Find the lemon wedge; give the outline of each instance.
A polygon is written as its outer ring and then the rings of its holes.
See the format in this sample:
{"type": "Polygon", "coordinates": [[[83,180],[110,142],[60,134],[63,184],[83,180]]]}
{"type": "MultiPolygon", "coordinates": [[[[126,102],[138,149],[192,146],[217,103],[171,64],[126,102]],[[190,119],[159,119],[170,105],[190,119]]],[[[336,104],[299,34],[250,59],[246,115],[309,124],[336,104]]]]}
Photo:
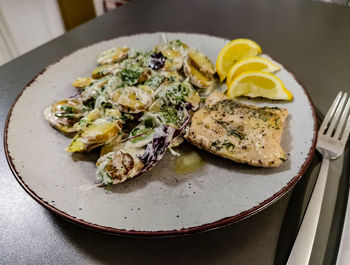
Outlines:
{"type": "Polygon", "coordinates": [[[234,98],[240,96],[246,96],[254,98],[257,97],[262,97],[270,99],[279,100],[285,100],[292,101],[293,97],[292,93],[286,89],[282,81],[276,76],[270,73],[259,71],[249,71],[241,74],[234,78],[231,83],[227,90],[227,94],[229,98],[234,98]]]}
{"type": "Polygon", "coordinates": [[[232,80],[236,77],[244,72],[251,71],[262,71],[270,73],[274,73],[280,70],[280,67],[275,64],[269,60],[265,58],[261,57],[251,57],[249,58],[243,59],[239,61],[231,67],[230,71],[229,71],[226,79],[227,85],[228,86],[229,86],[232,80]]]}
{"type": "Polygon", "coordinates": [[[261,48],[258,44],[251,40],[247,39],[235,39],[229,43],[224,46],[220,52],[217,58],[216,65],[216,69],[219,76],[221,82],[225,79],[229,71],[234,64],[240,60],[245,58],[252,57],[256,56],[261,53],[261,48]]]}

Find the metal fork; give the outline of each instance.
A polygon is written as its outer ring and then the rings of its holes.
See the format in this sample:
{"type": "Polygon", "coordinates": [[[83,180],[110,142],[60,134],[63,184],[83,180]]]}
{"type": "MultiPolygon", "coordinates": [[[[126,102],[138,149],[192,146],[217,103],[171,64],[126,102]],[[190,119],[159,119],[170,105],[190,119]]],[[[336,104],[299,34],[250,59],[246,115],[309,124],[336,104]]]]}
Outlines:
{"type": "Polygon", "coordinates": [[[304,265],[309,264],[312,249],[314,241],[321,210],[322,202],[325,189],[328,171],[330,160],[335,159],[343,155],[345,146],[349,136],[350,128],[350,115],[348,118],[350,106],[350,99],[347,99],[347,93],[339,92],[324,119],[319,130],[316,148],[323,156],[321,168],[311,197],[309,202],[295,241],[287,263],[289,265],[304,265]]]}

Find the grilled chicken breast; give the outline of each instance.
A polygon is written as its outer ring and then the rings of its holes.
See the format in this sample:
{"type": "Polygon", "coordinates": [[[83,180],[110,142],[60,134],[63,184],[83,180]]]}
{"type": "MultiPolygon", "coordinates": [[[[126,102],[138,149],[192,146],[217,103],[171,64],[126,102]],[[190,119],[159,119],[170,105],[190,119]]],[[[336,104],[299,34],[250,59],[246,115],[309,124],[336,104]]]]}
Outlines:
{"type": "Polygon", "coordinates": [[[286,159],[285,153],[280,145],[283,129],[284,122],[288,114],[287,109],[266,107],[260,108],[255,106],[243,104],[229,99],[221,93],[217,92],[213,92],[207,99],[204,107],[199,110],[193,115],[191,125],[186,135],[186,139],[191,143],[198,147],[220,156],[227,158],[239,163],[245,163],[253,166],[262,167],[276,167],[281,165],[286,159]]]}

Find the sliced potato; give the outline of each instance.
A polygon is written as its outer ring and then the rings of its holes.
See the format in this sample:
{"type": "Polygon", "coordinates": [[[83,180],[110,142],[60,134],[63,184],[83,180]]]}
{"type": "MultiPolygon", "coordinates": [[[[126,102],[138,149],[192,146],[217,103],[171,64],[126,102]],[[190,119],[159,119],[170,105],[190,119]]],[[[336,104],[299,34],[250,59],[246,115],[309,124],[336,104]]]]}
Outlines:
{"type": "Polygon", "coordinates": [[[115,47],[117,48],[112,48],[105,51],[100,54],[97,59],[97,63],[101,65],[119,62],[120,61],[126,58],[128,55],[129,48],[127,47],[115,47]]]}
{"type": "Polygon", "coordinates": [[[140,76],[137,81],[139,83],[143,83],[147,81],[152,75],[152,71],[150,69],[147,69],[143,70],[140,76]]]}
{"type": "Polygon", "coordinates": [[[215,84],[215,80],[214,76],[206,75],[198,70],[191,62],[189,58],[187,58],[185,59],[184,68],[184,72],[189,79],[192,84],[200,88],[207,88],[215,84]]]}
{"type": "Polygon", "coordinates": [[[164,68],[165,70],[170,71],[174,71],[179,70],[182,68],[184,59],[182,54],[178,51],[170,49],[165,49],[167,50],[162,50],[162,54],[166,57],[164,68]]]}
{"type": "Polygon", "coordinates": [[[78,78],[71,84],[75,87],[81,89],[91,84],[92,82],[92,78],[88,77],[80,77],[78,78]]]}
{"type": "Polygon", "coordinates": [[[120,111],[116,109],[112,109],[114,108],[110,109],[105,109],[104,116],[107,117],[112,117],[116,119],[119,119],[122,115],[120,111]]]}
{"type": "Polygon", "coordinates": [[[154,101],[149,108],[148,111],[156,112],[161,111],[161,108],[163,104],[163,101],[160,99],[158,99],[154,101]]]}
{"type": "Polygon", "coordinates": [[[213,75],[215,74],[215,70],[214,66],[208,57],[207,57],[202,53],[197,50],[193,49],[189,49],[188,53],[188,57],[192,65],[202,73],[203,73],[206,75],[213,75]]]}
{"type": "Polygon", "coordinates": [[[67,134],[77,132],[77,130],[73,125],[80,120],[84,116],[83,109],[83,105],[81,101],[75,98],[68,99],[62,100],[51,105],[47,108],[44,112],[45,117],[49,124],[57,129],[62,132],[67,134]]]}
{"type": "Polygon", "coordinates": [[[104,64],[106,65],[102,65],[94,69],[91,76],[95,79],[99,79],[111,73],[111,68],[114,66],[111,64],[104,64]]]}
{"type": "Polygon", "coordinates": [[[120,145],[123,139],[125,139],[128,135],[124,133],[118,133],[118,135],[112,139],[112,140],[105,143],[101,148],[100,152],[100,156],[102,156],[110,152],[116,151],[120,149],[120,145]]]}
{"type": "Polygon", "coordinates": [[[182,82],[184,78],[177,72],[179,71],[162,71],[161,74],[166,78],[165,82],[168,84],[175,82],[182,82]]]}
{"type": "Polygon", "coordinates": [[[122,112],[133,113],[137,113],[142,112],[148,109],[148,108],[152,103],[153,101],[152,90],[144,88],[132,87],[126,87],[116,91],[112,96],[112,101],[120,105],[121,106],[121,110],[122,112]]]}
{"type": "Polygon", "coordinates": [[[89,151],[101,145],[117,136],[121,130],[121,126],[120,122],[102,118],[95,121],[95,122],[79,133],[74,137],[70,145],[66,149],[67,152],[82,152],[89,151]]]}
{"type": "Polygon", "coordinates": [[[80,131],[81,131],[87,128],[89,124],[90,124],[96,120],[101,117],[101,113],[99,109],[94,109],[89,112],[78,122],[74,124],[74,128],[75,128],[77,132],[80,131]]]}
{"type": "Polygon", "coordinates": [[[96,164],[98,168],[97,173],[100,182],[105,185],[112,184],[117,184],[123,182],[128,179],[132,178],[138,174],[142,169],[144,165],[140,159],[134,155],[125,151],[123,149],[108,153],[103,156],[99,158],[96,164]]]}

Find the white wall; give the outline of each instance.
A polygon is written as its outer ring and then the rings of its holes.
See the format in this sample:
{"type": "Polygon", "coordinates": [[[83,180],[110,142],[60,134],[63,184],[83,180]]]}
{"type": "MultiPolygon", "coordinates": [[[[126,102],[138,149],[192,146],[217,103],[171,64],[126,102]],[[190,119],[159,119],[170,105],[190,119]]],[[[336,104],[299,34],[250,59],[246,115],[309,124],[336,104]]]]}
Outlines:
{"type": "Polygon", "coordinates": [[[54,0],[0,0],[0,64],[2,64],[8,60],[31,50],[64,33],[64,27],[57,2],[54,0]]]}
{"type": "Polygon", "coordinates": [[[104,14],[103,5],[103,0],[93,0],[94,5],[96,13],[96,16],[102,16],[100,15],[104,14]]]}

